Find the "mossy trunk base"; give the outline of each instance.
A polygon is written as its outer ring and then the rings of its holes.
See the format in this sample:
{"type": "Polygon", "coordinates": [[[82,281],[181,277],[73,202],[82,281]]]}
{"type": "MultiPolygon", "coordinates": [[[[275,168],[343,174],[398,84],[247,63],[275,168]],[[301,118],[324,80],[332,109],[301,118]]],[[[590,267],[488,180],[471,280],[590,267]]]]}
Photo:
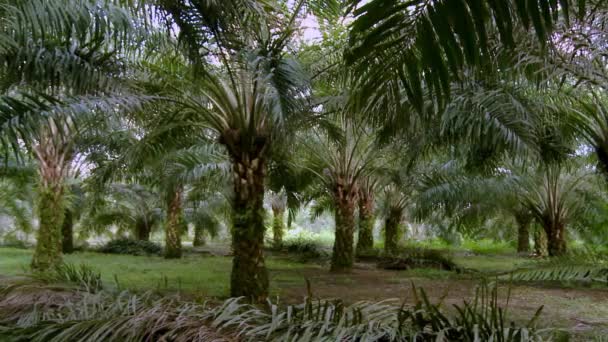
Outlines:
{"type": "Polygon", "coordinates": [[[373,251],[373,246],[374,242],[373,237],[373,232],[375,220],[373,213],[373,199],[370,194],[369,196],[361,195],[359,201],[359,226],[358,239],[356,249],[357,255],[366,255],[373,251]]]}
{"type": "Polygon", "coordinates": [[[517,216],[516,219],[518,227],[518,234],[517,253],[526,253],[530,252],[530,240],[529,242],[530,235],[529,230],[531,219],[527,216],[517,216]]]}
{"type": "Polygon", "coordinates": [[[201,247],[205,245],[206,243],[206,233],[203,227],[196,225],[194,228],[193,246],[197,247],[201,247]]]}
{"type": "Polygon", "coordinates": [[[63,189],[59,186],[43,188],[41,188],[37,199],[37,210],[39,221],[36,246],[31,265],[32,269],[40,271],[48,270],[58,265],[62,262],[62,228],[64,216],[63,189]]]}
{"type": "Polygon", "coordinates": [[[537,256],[544,257],[548,255],[547,237],[545,232],[542,228],[538,227],[536,227],[534,231],[534,252],[537,256]]]}
{"type": "Polygon", "coordinates": [[[273,243],[274,247],[278,248],[278,247],[282,246],[284,233],[285,229],[284,216],[284,209],[274,208],[273,209],[273,243]]]}
{"type": "Polygon", "coordinates": [[[392,209],[389,213],[385,223],[385,236],[384,251],[386,255],[392,255],[396,254],[398,249],[399,229],[401,222],[402,215],[402,211],[397,209],[392,209]]]}
{"type": "Polygon", "coordinates": [[[148,241],[150,240],[150,236],[151,230],[147,223],[143,220],[138,220],[135,225],[135,231],[136,239],[139,240],[144,241],[148,241]]]}
{"type": "Polygon", "coordinates": [[[567,249],[565,235],[565,226],[562,224],[554,224],[549,226],[545,226],[545,231],[547,235],[547,246],[549,256],[561,256],[567,253],[567,249]]]}
{"type": "Polygon", "coordinates": [[[335,237],[330,268],[331,272],[346,272],[352,269],[354,261],[354,237],[355,219],[354,215],[356,194],[353,194],[351,189],[339,187],[334,195],[335,205],[335,237]]]}
{"type": "Polygon", "coordinates": [[[233,155],[233,169],[234,183],[232,245],[234,255],[232,267],[230,296],[235,297],[244,297],[253,302],[264,302],[268,295],[269,279],[263,253],[265,228],[263,203],[264,197],[264,187],[265,165],[263,158],[257,155],[244,154],[237,156],[233,155]]]}
{"type": "Polygon", "coordinates": [[[172,259],[181,258],[182,254],[181,234],[184,223],[181,202],[181,198],[182,192],[180,188],[173,193],[168,206],[167,223],[165,229],[165,252],[164,257],[167,259],[172,259]]]}
{"type": "Polygon", "coordinates": [[[74,249],[73,234],[73,216],[71,210],[66,209],[64,219],[62,226],[62,252],[65,254],[69,254],[73,253],[74,249]]]}

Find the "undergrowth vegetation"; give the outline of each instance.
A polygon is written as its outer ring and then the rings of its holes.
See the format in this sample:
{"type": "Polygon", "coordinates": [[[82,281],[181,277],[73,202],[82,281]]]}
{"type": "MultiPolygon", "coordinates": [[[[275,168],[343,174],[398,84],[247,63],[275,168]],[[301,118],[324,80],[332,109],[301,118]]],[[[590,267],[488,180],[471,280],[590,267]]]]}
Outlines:
{"type": "Polygon", "coordinates": [[[162,247],[158,244],[153,242],[126,238],[122,238],[109,241],[97,250],[102,253],[113,254],[143,255],[159,255],[162,251],[162,247]]]}
{"type": "MultiPolygon", "coordinates": [[[[19,293],[47,292],[35,303],[26,301],[14,302],[11,308],[0,313],[0,336],[3,341],[19,342],[24,341],[44,342],[81,341],[231,341],[235,340],[256,341],[396,341],[538,341],[551,336],[551,330],[537,329],[537,320],[541,313],[542,307],[524,324],[517,324],[509,320],[507,308],[499,305],[497,284],[489,285],[484,282],[478,287],[474,299],[455,306],[456,314],[447,314],[440,303],[431,303],[424,290],[412,286],[415,297],[412,305],[395,299],[376,302],[365,301],[347,305],[340,301],[313,300],[310,283],[308,289],[309,294],[302,304],[281,306],[269,302],[265,305],[255,306],[245,303],[242,298],[232,298],[218,304],[188,302],[176,297],[159,297],[150,292],[141,294],[106,291],[92,293],[85,289],[77,290],[48,285],[14,285],[4,287],[0,293],[0,303],[4,308],[19,293]],[[57,301],[58,296],[63,296],[67,301],[57,301]]],[[[80,276],[80,284],[88,281],[90,272],[68,272],[74,281],[80,276]]]]}

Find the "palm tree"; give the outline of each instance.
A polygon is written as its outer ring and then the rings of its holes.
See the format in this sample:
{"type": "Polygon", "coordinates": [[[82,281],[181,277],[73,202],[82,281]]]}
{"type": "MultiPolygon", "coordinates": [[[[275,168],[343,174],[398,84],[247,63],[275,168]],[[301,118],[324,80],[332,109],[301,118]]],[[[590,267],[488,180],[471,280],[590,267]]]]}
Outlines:
{"type": "Polygon", "coordinates": [[[559,165],[550,165],[542,168],[537,176],[532,179],[521,178],[516,181],[522,190],[524,203],[542,226],[547,236],[549,256],[557,256],[565,254],[567,250],[566,241],[566,227],[578,216],[584,214],[584,210],[582,194],[586,192],[591,193],[592,183],[588,182],[589,172],[585,170],[576,170],[564,173],[564,167],[559,165]]]}
{"type": "Polygon", "coordinates": [[[37,162],[39,178],[36,205],[39,221],[38,238],[32,262],[32,268],[45,270],[61,261],[61,228],[64,220],[65,192],[64,182],[71,169],[71,164],[76,152],[73,147],[74,137],[86,130],[87,126],[84,121],[101,112],[112,113],[124,105],[131,104],[122,87],[121,94],[117,97],[108,96],[113,93],[117,95],[124,63],[118,63],[122,53],[134,46],[132,39],[135,25],[128,13],[110,2],[100,4],[95,1],[57,1],[53,2],[30,0],[16,3],[3,1],[1,15],[4,23],[0,28],[0,73],[2,77],[2,118],[0,132],[5,147],[10,146],[16,151],[23,146],[32,154],[37,162]]]}
{"type": "Polygon", "coordinates": [[[90,196],[84,216],[83,225],[87,230],[98,233],[107,233],[109,227],[116,227],[118,236],[127,232],[135,239],[149,242],[152,231],[159,226],[164,218],[164,212],[160,203],[158,193],[145,186],[135,183],[113,183],[107,185],[102,189],[96,189],[95,193],[90,196]]]}
{"type": "Polygon", "coordinates": [[[359,190],[358,183],[372,172],[380,155],[372,138],[363,127],[343,117],[337,117],[335,125],[326,127],[330,130],[315,129],[310,135],[304,135],[302,143],[307,151],[306,167],[313,172],[321,183],[326,194],[331,200],[335,213],[335,239],[331,263],[331,271],[335,272],[351,270],[354,260],[354,246],[355,212],[359,190]]]}
{"type": "Polygon", "coordinates": [[[216,237],[220,229],[222,222],[228,221],[230,208],[224,191],[215,189],[218,183],[212,182],[215,184],[205,186],[195,185],[188,190],[185,200],[184,217],[186,222],[191,223],[194,227],[193,246],[200,247],[205,245],[207,237],[216,237]]]}
{"type": "Polygon", "coordinates": [[[242,296],[261,302],[268,296],[268,276],[263,255],[264,223],[264,213],[263,204],[267,163],[271,156],[272,146],[284,136],[290,125],[295,125],[304,118],[302,105],[306,92],[306,78],[298,64],[287,52],[287,46],[296,29],[295,20],[303,5],[302,1],[296,3],[289,14],[250,1],[232,1],[228,4],[210,4],[203,8],[186,1],[169,2],[161,1],[161,6],[180,28],[180,37],[188,50],[187,55],[192,64],[192,72],[175,94],[175,100],[181,104],[180,116],[194,122],[199,128],[208,130],[226,150],[232,164],[233,195],[232,200],[232,232],[234,255],[231,279],[231,296],[242,296]],[[210,66],[207,58],[211,54],[222,66],[210,66]]]}
{"type": "Polygon", "coordinates": [[[358,185],[359,189],[358,198],[359,220],[358,231],[358,236],[356,250],[357,255],[364,255],[372,251],[374,242],[373,237],[373,231],[375,223],[375,192],[379,178],[372,176],[368,176],[361,179],[358,185]]]}
{"type": "MultiPolygon", "coordinates": [[[[418,215],[424,216],[434,210],[440,210],[453,217],[457,213],[462,217],[473,215],[492,215],[500,211],[511,214],[518,225],[518,232],[522,234],[518,239],[519,250],[523,251],[529,238],[528,230],[532,217],[539,223],[547,237],[549,256],[563,255],[566,251],[566,226],[585,213],[583,194],[592,193],[591,189],[593,182],[588,171],[581,167],[573,167],[569,169],[560,164],[545,164],[536,167],[512,166],[502,165],[503,171],[492,175],[470,175],[455,167],[430,174],[423,180],[419,195],[416,201],[418,215]]],[[[535,240],[539,242],[539,237],[535,235],[535,240]]]]}
{"type": "Polygon", "coordinates": [[[271,209],[273,213],[272,230],[273,234],[273,243],[275,247],[280,247],[283,242],[283,238],[285,230],[285,213],[287,205],[287,196],[283,190],[279,192],[270,192],[270,203],[271,209]]]}
{"type": "Polygon", "coordinates": [[[416,183],[416,179],[419,175],[415,169],[404,167],[406,168],[393,169],[386,172],[382,186],[382,194],[380,204],[380,211],[385,220],[384,231],[385,235],[384,248],[385,254],[392,255],[397,252],[399,232],[403,223],[405,213],[407,208],[412,204],[416,183]]]}

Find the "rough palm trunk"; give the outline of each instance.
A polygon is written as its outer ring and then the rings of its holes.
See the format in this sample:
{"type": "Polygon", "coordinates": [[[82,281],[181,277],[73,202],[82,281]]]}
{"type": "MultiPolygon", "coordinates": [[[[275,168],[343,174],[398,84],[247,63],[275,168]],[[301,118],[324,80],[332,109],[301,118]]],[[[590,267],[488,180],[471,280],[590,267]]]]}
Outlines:
{"type": "Polygon", "coordinates": [[[533,218],[529,214],[525,213],[519,213],[515,215],[515,219],[517,223],[518,227],[518,237],[517,252],[522,253],[526,253],[530,251],[529,230],[530,224],[533,218]]]}
{"type": "Polygon", "coordinates": [[[37,197],[36,207],[39,221],[36,246],[31,265],[33,269],[41,271],[46,270],[58,265],[62,262],[61,252],[62,248],[62,241],[61,230],[64,218],[63,187],[57,184],[51,185],[46,185],[42,184],[37,197]]]}
{"type": "Polygon", "coordinates": [[[38,162],[38,168],[40,179],[39,189],[36,202],[36,207],[39,223],[36,245],[31,265],[34,270],[47,270],[61,263],[62,239],[62,227],[65,213],[64,188],[64,180],[68,172],[70,160],[69,147],[53,136],[54,129],[42,132],[40,142],[33,150],[38,162]]]}
{"type": "Polygon", "coordinates": [[[547,236],[547,248],[549,256],[560,256],[565,254],[567,250],[566,242],[565,237],[565,226],[562,222],[548,221],[544,221],[543,227],[547,236]]]}
{"type": "Polygon", "coordinates": [[[151,230],[149,226],[145,220],[141,219],[140,219],[136,221],[135,226],[135,231],[136,239],[138,240],[145,241],[149,241],[150,239],[151,230]]]}
{"type": "Polygon", "coordinates": [[[541,228],[537,226],[534,230],[534,251],[537,256],[541,256],[542,257],[547,256],[548,253],[547,248],[547,238],[544,230],[541,228]]]}
{"type": "Polygon", "coordinates": [[[397,251],[398,242],[399,234],[399,226],[401,223],[403,211],[398,208],[392,208],[389,213],[386,219],[385,224],[385,254],[390,255],[394,255],[397,251]]]}
{"type": "Polygon", "coordinates": [[[361,191],[359,195],[359,232],[356,250],[358,255],[364,255],[373,250],[373,229],[375,220],[373,210],[373,194],[363,191],[361,191]]]}
{"type": "Polygon", "coordinates": [[[73,215],[70,209],[65,210],[64,220],[62,226],[62,252],[65,254],[69,254],[73,253],[74,249],[73,236],[73,215]]]}
{"type": "Polygon", "coordinates": [[[206,243],[205,235],[205,231],[202,226],[198,225],[194,225],[194,233],[193,246],[197,247],[204,246],[206,243]]]}
{"type": "Polygon", "coordinates": [[[272,207],[273,215],[273,243],[276,248],[282,245],[285,228],[284,217],[284,213],[285,209],[281,207],[274,206],[272,207]]]}
{"type": "Polygon", "coordinates": [[[167,212],[167,221],[165,229],[165,252],[164,256],[168,259],[179,258],[182,256],[181,236],[183,224],[183,217],[181,201],[182,193],[182,188],[178,187],[171,196],[169,200],[167,212]]]}
{"type": "Polygon", "coordinates": [[[234,180],[234,193],[232,207],[233,211],[232,246],[234,255],[231,276],[231,297],[244,297],[256,302],[263,302],[268,296],[269,280],[263,253],[265,228],[263,203],[264,197],[265,159],[262,153],[263,146],[259,146],[259,151],[247,153],[243,152],[239,153],[236,149],[232,149],[233,174],[234,180]]]}
{"type": "Polygon", "coordinates": [[[356,192],[352,186],[337,184],[335,190],[334,196],[335,214],[335,239],[334,243],[330,270],[333,272],[349,271],[352,267],[354,262],[354,242],[355,214],[356,192]]]}

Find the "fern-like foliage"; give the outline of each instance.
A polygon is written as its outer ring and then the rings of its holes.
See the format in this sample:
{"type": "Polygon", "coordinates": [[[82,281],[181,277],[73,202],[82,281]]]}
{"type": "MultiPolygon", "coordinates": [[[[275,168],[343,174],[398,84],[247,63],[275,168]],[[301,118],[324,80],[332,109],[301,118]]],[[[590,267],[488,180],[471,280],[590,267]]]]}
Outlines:
{"type": "MultiPolygon", "coordinates": [[[[0,337],[9,341],[136,341],[159,340],[184,341],[232,341],[236,339],[247,341],[479,341],[541,341],[542,335],[535,327],[542,308],[537,311],[527,324],[518,326],[508,321],[506,309],[498,305],[497,285],[491,286],[483,283],[478,289],[474,300],[456,306],[456,314],[450,317],[442,310],[441,303],[435,304],[431,303],[424,291],[413,286],[415,303],[411,305],[402,304],[397,300],[388,300],[380,302],[358,302],[348,306],[339,300],[314,300],[309,287],[309,296],[302,304],[283,307],[269,302],[267,306],[263,308],[244,303],[240,298],[230,298],[220,305],[212,306],[181,301],[176,298],[156,298],[151,294],[136,295],[125,292],[115,294],[103,291],[96,294],[80,292],[71,295],[70,300],[54,305],[39,305],[44,310],[39,310],[31,303],[24,305],[12,315],[0,315],[0,337]]],[[[19,290],[19,286],[4,288],[0,295],[0,305],[6,304],[6,299],[19,290]]]]}

